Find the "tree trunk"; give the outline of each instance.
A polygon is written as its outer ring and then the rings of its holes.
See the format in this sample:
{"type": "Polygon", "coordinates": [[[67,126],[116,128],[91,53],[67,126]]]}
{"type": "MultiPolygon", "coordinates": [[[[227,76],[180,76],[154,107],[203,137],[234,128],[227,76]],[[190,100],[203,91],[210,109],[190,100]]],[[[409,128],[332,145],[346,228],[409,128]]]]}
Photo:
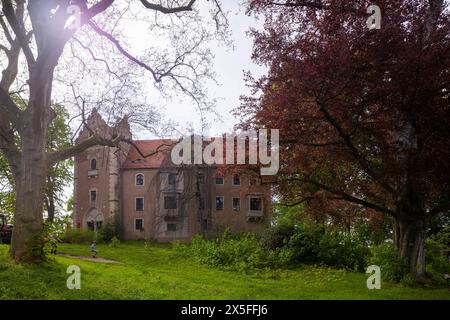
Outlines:
{"type": "Polygon", "coordinates": [[[37,262],[42,261],[43,257],[43,241],[42,237],[43,225],[43,202],[45,193],[46,177],[48,171],[45,156],[45,148],[41,140],[31,131],[30,141],[22,141],[23,150],[20,158],[19,169],[15,176],[16,190],[16,198],[14,218],[14,224],[10,254],[13,259],[18,262],[22,261],[37,262]]]}
{"type": "Polygon", "coordinates": [[[396,219],[396,224],[395,237],[396,247],[400,257],[404,260],[407,265],[409,273],[415,280],[419,281],[425,277],[425,258],[424,249],[426,226],[424,219],[415,219],[402,216],[396,219]]]}
{"type": "Polygon", "coordinates": [[[55,222],[54,221],[55,215],[55,202],[53,190],[52,191],[51,186],[49,190],[48,184],[52,183],[51,182],[48,178],[47,183],[47,190],[45,198],[45,204],[47,211],[47,221],[51,223],[55,222]]]}

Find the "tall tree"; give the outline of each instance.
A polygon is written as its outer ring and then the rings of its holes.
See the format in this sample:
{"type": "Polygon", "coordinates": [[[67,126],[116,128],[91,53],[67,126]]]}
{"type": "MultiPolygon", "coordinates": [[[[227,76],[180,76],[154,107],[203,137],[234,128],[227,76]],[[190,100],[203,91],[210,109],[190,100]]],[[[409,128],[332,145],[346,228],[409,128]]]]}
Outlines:
{"type": "MultiPolygon", "coordinates": [[[[205,27],[204,18],[199,13],[196,0],[139,1],[83,0],[2,0],[0,52],[6,59],[0,82],[0,150],[7,160],[13,176],[16,195],[14,218],[14,229],[10,254],[17,261],[27,260],[40,261],[42,257],[42,245],[40,237],[43,226],[42,215],[46,181],[50,168],[84,150],[95,145],[117,147],[125,139],[118,133],[102,136],[93,131],[92,137],[81,143],[60,151],[48,152],[49,127],[56,115],[50,104],[56,79],[70,87],[73,93],[72,105],[80,104],[84,120],[85,107],[92,106],[96,94],[102,98],[96,100],[95,107],[111,106],[109,114],[116,118],[127,108],[134,110],[140,97],[137,86],[133,86],[134,77],[138,72],[129,65],[138,66],[150,74],[157,87],[165,93],[173,92],[186,94],[201,106],[206,97],[202,85],[204,79],[212,75],[208,68],[212,55],[203,45],[215,35],[222,36],[226,32],[213,32],[205,27]],[[130,23],[134,21],[148,21],[142,32],[165,36],[162,41],[148,44],[153,46],[148,54],[140,58],[130,53],[126,46],[124,21],[130,23]],[[25,110],[21,110],[12,98],[12,94],[24,95],[27,102],[25,110]],[[83,72],[91,74],[97,87],[89,86],[83,72]],[[88,62],[89,57],[94,62],[104,67],[103,73],[88,62]],[[59,64],[71,60],[64,68],[58,68],[59,64]],[[123,69],[118,72],[113,66],[122,65],[123,69]],[[85,53],[81,56],[77,54],[81,49],[85,53]],[[82,92],[89,94],[88,98],[82,96],[82,92]],[[108,83],[109,78],[116,82],[108,83]],[[130,99],[123,98],[127,93],[130,99]]],[[[213,25],[220,31],[225,30],[226,22],[218,0],[210,1],[213,25]]],[[[139,120],[145,123],[152,114],[139,114],[139,120]]]]}
{"type": "Polygon", "coordinates": [[[304,202],[319,212],[323,206],[336,207],[344,203],[352,205],[369,214],[375,213],[392,216],[395,221],[395,242],[400,256],[407,260],[411,274],[420,279],[425,273],[424,241],[427,222],[434,216],[450,209],[449,179],[450,175],[450,95],[450,20],[448,3],[438,0],[381,0],[376,2],[382,12],[381,29],[369,29],[367,23],[369,2],[360,0],[286,1],[252,0],[248,3],[249,13],[265,14],[264,31],[253,31],[254,43],[254,60],[269,67],[268,76],[255,80],[249,76],[250,85],[255,88],[255,96],[243,97],[243,105],[235,111],[244,118],[244,126],[280,128],[281,149],[280,193],[293,202],[304,202]]]}
{"type": "MultiPolygon", "coordinates": [[[[63,208],[64,204],[64,188],[69,186],[72,180],[72,173],[73,163],[72,159],[67,159],[58,163],[49,169],[46,181],[46,185],[44,201],[44,207],[47,212],[47,220],[53,223],[56,213],[57,207],[63,208]]],[[[49,125],[49,137],[47,145],[47,152],[54,152],[63,150],[71,145],[71,137],[70,128],[68,124],[69,116],[67,111],[62,105],[56,104],[51,107],[55,110],[56,116],[55,120],[49,125]]],[[[0,190],[0,209],[12,214],[14,212],[15,200],[15,192],[14,181],[12,173],[5,158],[0,153],[0,179],[2,187],[0,190]]],[[[24,109],[25,105],[16,99],[17,105],[24,109]]]]}

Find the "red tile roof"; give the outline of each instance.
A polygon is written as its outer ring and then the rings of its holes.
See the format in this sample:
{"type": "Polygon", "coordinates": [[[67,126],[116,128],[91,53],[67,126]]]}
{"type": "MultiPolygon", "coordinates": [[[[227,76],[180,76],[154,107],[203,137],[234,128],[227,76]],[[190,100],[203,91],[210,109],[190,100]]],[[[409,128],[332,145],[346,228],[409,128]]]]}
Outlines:
{"type": "Polygon", "coordinates": [[[133,146],[131,146],[127,157],[122,167],[124,169],[133,169],[158,168],[164,165],[171,165],[170,157],[170,153],[171,147],[177,142],[173,140],[163,139],[158,139],[156,140],[139,140],[133,141],[139,151],[133,146]],[[139,153],[141,153],[145,156],[150,155],[149,157],[144,157],[139,153]],[[157,151],[160,151],[152,155],[151,154],[157,151]]]}

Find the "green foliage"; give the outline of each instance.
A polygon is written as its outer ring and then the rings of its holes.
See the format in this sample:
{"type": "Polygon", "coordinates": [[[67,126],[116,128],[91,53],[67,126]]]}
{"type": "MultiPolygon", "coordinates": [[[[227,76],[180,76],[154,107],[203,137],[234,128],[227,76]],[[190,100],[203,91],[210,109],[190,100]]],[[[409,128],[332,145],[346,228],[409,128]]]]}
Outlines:
{"type": "Polygon", "coordinates": [[[187,251],[193,256],[195,260],[203,264],[228,269],[241,270],[254,267],[259,264],[258,261],[261,250],[258,240],[255,235],[250,234],[246,234],[238,236],[231,236],[226,230],[221,238],[211,241],[203,239],[200,235],[194,236],[190,246],[186,246],[187,251]]]}
{"type": "Polygon", "coordinates": [[[118,238],[119,236],[119,224],[115,221],[110,221],[112,222],[107,222],[99,232],[99,239],[101,238],[103,241],[108,242],[112,241],[113,238],[118,238]]]}
{"type": "Polygon", "coordinates": [[[360,238],[352,234],[335,231],[324,233],[319,243],[319,248],[317,257],[318,261],[327,265],[342,268],[346,268],[357,271],[363,272],[367,265],[367,260],[370,254],[370,251],[366,244],[359,240],[360,238]]]}
{"type": "Polygon", "coordinates": [[[408,270],[406,262],[399,257],[393,244],[389,243],[384,243],[379,245],[374,246],[370,249],[372,254],[368,261],[369,265],[376,265],[380,266],[381,270],[381,274],[384,279],[391,281],[398,282],[407,275],[408,270]]]}
{"type": "MultiPolygon", "coordinates": [[[[444,274],[450,274],[450,262],[447,257],[444,250],[449,248],[441,242],[437,240],[433,239],[427,239],[425,245],[425,252],[427,267],[426,265],[426,270],[428,275],[432,281],[438,284],[445,284],[446,282],[443,277],[444,274]]],[[[437,237],[437,239],[441,240],[447,241],[445,237],[441,238],[437,237]]]]}
{"type": "Polygon", "coordinates": [[[266,233],[259,238],[253,234],[235,235],[225,234],[214,240],[206,240],[199,236],[194,237],[190,246],[177,245],[181,251],[187,253],[200,263],[221,268],[244,271],[268,268],[287,268],[303,264],[320,264],[364,272],[370,251],[366,245],[360,242],[358,237],[337,231],[326,231],[323,225],[313,224],[305,224],[293,229],[278,226],[268,229],[266,233]]]}
{"type": "Polygon", "coordinates": [[[97,240],[97,236],[94,232],[90,230],[70,229],[63,236],[61,240],[65,243],[80,244],[92,243],[95,240],[97,240]]]}
{"type": "MultiPolygon", "coordinates": [[[[450,299],[450,294],[446,288],[403,287],[402,285],[382,282],[382,290],[368,290],[365,285],[367,278],[367,274],[350,272],[318,266],[307,265],[291,270],[262,270],[252,274],[230,271],[224,271],[214,267],[199,264],[188,255],[180,253],[169,244],[159,244],[145,247],[143,242],[123,242],[117,247],[99,243],[98,248],[102,258],[118,261],[121,264],[104,264],[56,255],[43,264],[16,264],[8,258],[8,245],[0,245],[0,300],[15,299],[60,299],[64,300],[131,299],[145,300],[154,299],[220,299],[224,300],[273,299],[450,299]],[[82,290],[67,290],[67,267],[74,264],[80,266],[82,273],[82,290]]],[[[89,247],[84,244],[67,244],[63,243],[58,246],[58,251],[77,256],[91,257],[89,247]]]]}
{"type": "MultiPolygon", "coordinates": [[[[72,172],[73,162],[71,158],[60,162],[50,168],[47,178],[46,191],[46,198],[44,202],[46,209],[50,200],[60,207],[65,209],[65,201],[64,188],[70,185],[72,178],[72,172]]],[[[52,107],[56,113],[56,117],[49,127],[47,143],[47,151],[51,152],[63,150],[71,145],[71,140],[70,127],[68,124],[69,115],[65,107],[59,104],[53,104],[52,107]]],[[[0,153],[0,210],[11,215],[14,211],[15,201],[15,195],[14,180],[10,169],[5,157],[0,153]]],[[[25,107],[22,100],[16,98],[15,102],[21,107],[25,107]]]]}
{"type": "Polygon", "coordinates": [[[109,244],[109,246],[115,248],[119,247],[120,243],[120,240],[116,237],[114,236],[111,240],[109,244]]]}

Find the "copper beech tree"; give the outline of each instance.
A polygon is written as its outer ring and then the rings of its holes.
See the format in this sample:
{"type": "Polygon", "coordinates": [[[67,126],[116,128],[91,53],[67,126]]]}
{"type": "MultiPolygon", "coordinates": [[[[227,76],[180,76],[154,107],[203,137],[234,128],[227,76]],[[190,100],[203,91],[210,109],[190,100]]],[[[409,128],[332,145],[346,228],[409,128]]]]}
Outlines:
{"type": "Polygon", "coordinates": [[[450,210],[450,25],[449,4],[441,0],[377,0],[382,16],[380,29],[369,29],[366,22],[369,16],[366,9],[371,3],[367,1],[287,0],[282,1],[252,0],[248,2],[248,14],[264,14],[265,22],[263,31],[253,31],[254,43],[253,60],[269,67],[268,74],[260,79],[247,78],[256,95],[243,98],[243,103],[236,111],[243,119],[243,127],[280,128],[280,157],[279,192],[284,199],[296,203],[304,202],[319,214],[322,208],[350,204],[370,216],[376,213],[383,216],[390,216],[395,220],[394,241],[399,254],[408,264],[410,273],[418,279],[425,275],[424,239],[428,220],[437,214],[450,210]]]}
{"type": "MultiPolygon", "coordinates": [[[[62,83],[72,76],[74,80],[69,84],[74,94],[74,103],[83,100],[83,112],[92,99],[81,99],[79,90],[95,94],[97,89],[87,87],[87,78],[71,65],[58,70],[58,65],[78,50],[86,52],[84,56],[72,57],[74,61],[78,61],[84,71],[92,70],[94,64],[104,67],[104,74],[97,70],[93,73],[103,89],[112,91],[106,79],[115,77],[117,89],[131,83],[133,75],[131,67],[118,74],[113,68],[113,64],[121,66],[132,64],[144,70],[158,87],[187,95],[200,105],[206,98],[201,83],[210,76],[208,69],[212,57],[202,44],[215,36],[219,37],[226,25],[226,19],[218,0],[209,1],[212,26],[209,32],[200,13],[199,1],[193,0],[141,1],[85,0],[2,0],[0,18],[0,50],[3,71],[0,82],[0,151],[7,160],[12,173],[16,192],[14,219],[14,229],[10,254],[17,261],[41,261],[43,252],[41,238],[44,194],[46,189],[46,177],[50,169],[61,160],[67,159],[88,148],[97,145],[116,147],[125,140],[121,135],[102,136],[93,132],[89,139],[66,149],[55,152],[48,152],[46,146],[49,138],[49,127],[56,115],[51,106],[56,78],[62,83]],[[122,21],[133,21],[129,14],[145,14],[150,17],[143,33],[166,34],[167,42],[173,45],[172,51],[157,51],[162,48],[159,43],[153,46],[154,50],[147,56],[137,57],[128,49],[122,21]],[[18,97],[26,104],[22,109],[14,102],[18,97]],[[64,70],[68,76],[60,76],[64,70]]],[[[133,98],[128,101],[120,100],[126,92],[116,91],[103,100],[113,108],[115,103],[120,102],[122,106],[137,100],[141,94],[132,93],[133,98]]],[[[138,120],[144,124],[147,120],[141,116],[138,120]]],[[[90,107],[102,108],[101,103],[90,107]]],[[[142,15],[134,19],[143,21],[142,15]]],[[[120,114],[120,110],[115,110],[114,115],[120,114]]]]}

